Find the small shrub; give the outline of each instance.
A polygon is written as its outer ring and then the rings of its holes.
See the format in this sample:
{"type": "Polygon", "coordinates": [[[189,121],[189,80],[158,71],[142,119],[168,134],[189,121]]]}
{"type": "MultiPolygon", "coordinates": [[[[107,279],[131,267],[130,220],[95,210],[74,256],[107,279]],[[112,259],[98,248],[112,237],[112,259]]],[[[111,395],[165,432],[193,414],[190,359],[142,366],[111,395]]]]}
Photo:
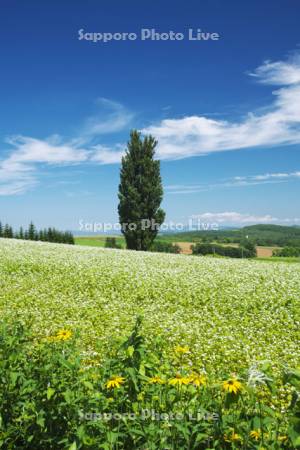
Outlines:
{"type": "Polygon", "coordinates": [[[158,241],[154,241],[152,245],[150,250],[154,252],[158,252],[171,253],[179,254],[180,252],[180,248],[178,245],[170,243],[171,242],[158,241]]]}
{"type": "Polygon", "coordinates": [[[106,248],[110,248],[121,249],[122,248],[121,245],[118,244],[116,238],[114,237],[107,237],[105,240],[105,246],[106,248]]]}

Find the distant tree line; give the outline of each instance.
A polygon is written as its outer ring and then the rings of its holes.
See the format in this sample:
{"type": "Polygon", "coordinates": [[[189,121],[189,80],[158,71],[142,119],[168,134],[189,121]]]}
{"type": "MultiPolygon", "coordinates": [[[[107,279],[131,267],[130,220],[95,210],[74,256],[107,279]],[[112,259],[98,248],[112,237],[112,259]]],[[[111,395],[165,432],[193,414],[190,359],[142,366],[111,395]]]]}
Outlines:
{"type": "Polygon", "coordinates": [[[259,225],[254,225],[236,229],[213,230],[205,231],[205,230],[176,233],[172,238],[176,237],[176,240],[181,241],[208,243],[217,242],[221,244],[240,243],[245,240],[246,236],[258,246],[268,246],[291,247],[300,247],[300,226],[285,226],[269,224],[263,224],[259,225]]]}
{"type": "Polygon", "coordinates": [[[255,244],[250,241],[242,241],[242,245],[238,247],[228,246],[224,246],[210,243],[206,244],[198,243],[192,247],[192,251],[194,255],[208,255],[214,254],[222,256],[225,256],[233,258],[251,258],[256,257],[256,251],[255,244]]]}
{"type": "Polygon", "coordinates": [[[300,247],[285,247],[281,249],[273,251],[273,255],[271,256],[288,257],[300,257],[300,247]]]}
{"type": "Polygon", "coordinates": [[[12,238],[25,240],[40,241],[56,243],[74,244],[74,238],[71,232],[67,231],[63,232],[51,227],[40,230],[37,230],[34,224],[31,222],[27,230],[22,228],[24,227],[20,227],[19,230],[15,230],[8,224],[3,225],[0,221],[0,238],[12,238]]]}

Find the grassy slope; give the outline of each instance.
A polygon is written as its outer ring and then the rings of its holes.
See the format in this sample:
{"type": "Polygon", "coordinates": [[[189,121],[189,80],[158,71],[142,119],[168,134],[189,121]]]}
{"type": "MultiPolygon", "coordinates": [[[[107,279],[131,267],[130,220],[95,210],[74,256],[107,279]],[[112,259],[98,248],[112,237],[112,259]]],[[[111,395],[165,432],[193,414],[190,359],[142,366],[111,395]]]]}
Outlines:
{"type": "Polygon", "coordinates": [[[295,367],[300,359],[298,313],[299,315],[300,266],[296,264],[267,264],[263,262],[125,251],[0,239],[0,316],[32,323],[38,340],[61,328],[79,329],[83,347],[89,351],[100,345],[100,352],[130,331],[137,315],[141,314],[144,318],[144,333],[150,342],[158,333],[162,335],[167,350],[172,353],[175,344],[188,344],[191,348],[194,362],[199,367],[204,366],[211,371],[232,370],[247,366],[256,360],[271,360],[277,367],[282,361],[295,367]]]}
{"type": "MultiPolygon", "coordinates": [[[[105,241],[107,236],[77,236],[79,237],[75,237],[75,244],[78,245],[88,246],[99,247],[104,247],[105,245],[105,241]]],[[[116,237],[117,244],[122,245],[120,246],[125,247],[125,242],[123,237],[117,236],[116,237]]]]}

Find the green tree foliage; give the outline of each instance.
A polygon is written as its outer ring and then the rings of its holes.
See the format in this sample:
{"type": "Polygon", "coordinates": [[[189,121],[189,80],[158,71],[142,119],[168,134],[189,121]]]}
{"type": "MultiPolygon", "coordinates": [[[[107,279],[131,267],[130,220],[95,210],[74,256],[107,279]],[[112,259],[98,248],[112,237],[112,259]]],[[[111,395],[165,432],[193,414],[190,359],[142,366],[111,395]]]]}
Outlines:
{"type": "Polygon", "coordinates": [[[24,239],[24,231],[22,227],[21,226],[19,231],[18,238],[20,239],[24,239]]]}
{"type": "Polygon", "coordinates": [[[287,257],[300,257],[300,247],[283,247],[285,248],[275,251],[274,251],[272,256],[287,257]]]}
{"type": "Polygon", "coordinates": [[[160,207],[163,195],[162,182],[160,172],[160,162],[154,159],[157,142],[152,136],[147,136],[142,140],[140,133],[134,130],[131,133],[127,148],[126,154],[122,159],[119,190],[119,205],[118,207],[119,217],[126,243],[128,249],[143,250],[149,250],[165,217],[165,213],[160,207]]]}
{"type": "Polygon", "coordinates": [[[31,240],[37,240],[38,237],[36,229],[32,221],[29,226],[28,233],[28,239],[31,240]]]}
{"type": "Polygon", "coordinates": [[[12,227],[7,224],[4,227],[3,233],[3,237],[6,238],[13,238],[13,231],[12,227]]]}
{"type": "Polygon", "coordinates": [[[254,241],[250,239],[244,239],[240,241],[240,247],[245,249],[249,252],[251,257],[255,257],[257,255],[256,251],[256,247],[254,241]]]}
{"type": "Polygon", "coordinates": [[[224,246],[213,244],[204,244],[198,243],[192,247],[192,251],[194,255],[217,255],[230,257],[235,258],[250,258],[256,256],[251,251],[243,247],[238,247],[224,246]]]}

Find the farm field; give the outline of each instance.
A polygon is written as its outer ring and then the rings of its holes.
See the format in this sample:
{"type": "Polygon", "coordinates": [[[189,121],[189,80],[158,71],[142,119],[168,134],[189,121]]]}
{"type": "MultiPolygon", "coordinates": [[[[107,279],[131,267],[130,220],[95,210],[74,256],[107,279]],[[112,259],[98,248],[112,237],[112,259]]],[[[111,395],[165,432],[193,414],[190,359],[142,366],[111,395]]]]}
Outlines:
{"type": "Polygon", "coordinates": [[[63,328],[80,331],[82,350],[88,353],[93,352],[97,342],[106,351],[112,344],[128,335],[138,315],[144,316],[142,328],[147,341],[151,342],[159,333],[165,341],[165,351],[171,355],[175,345],[189,345],[193,364],[214,374],[225,370],[238,370],[242,367],[248,367],[258,361],[270,361],[277,371],[284,364],[294,367],[299,364],[300,349],[298,344],[300,335],[299,299],[300,289],[300,265],[221,259],[117,250],[0,239],[0,308],[2,318],[31,324],[38,340],[63,328]]]}
{"type": "MultiPolygon", "coordinates": [[[[281,247],[267,246],[257,246],[257,261],[276,262],[295,263],[300,262],[300,258],[296,257],[272,257],[272,251],[278,249],[281,247]]],[[[105,240],[107,236],[79,236],[75,237],[75,244],[77,245],[95,247],[105,247],[105,240]]],[[[165,242],[169,242],[178,245],[180,248],[180,253],[184,255],[191,255],[192,253],[191,246],[195,244],[194,242],[190,241],[179,241],[172,239],[172,237],[165,238],[164,236],[160,236],[158,240],[165,242]]],[[[125,248],[125,242],[123,236],[115,236],[117,244],[124,248],[125,248]]],[[[222,244],[224,245],[237,246],[239,244],[232,243],[230,244],[222,244]]]]}
{"type": "Polygon", "coordinates": [[[257,246],[256,249],[257,253],[257,257],[260,258],[268,258],[272,257],[273,251],[282,249],[280,248],[282,247],[275,247],[261,246],[257,246]]]}

